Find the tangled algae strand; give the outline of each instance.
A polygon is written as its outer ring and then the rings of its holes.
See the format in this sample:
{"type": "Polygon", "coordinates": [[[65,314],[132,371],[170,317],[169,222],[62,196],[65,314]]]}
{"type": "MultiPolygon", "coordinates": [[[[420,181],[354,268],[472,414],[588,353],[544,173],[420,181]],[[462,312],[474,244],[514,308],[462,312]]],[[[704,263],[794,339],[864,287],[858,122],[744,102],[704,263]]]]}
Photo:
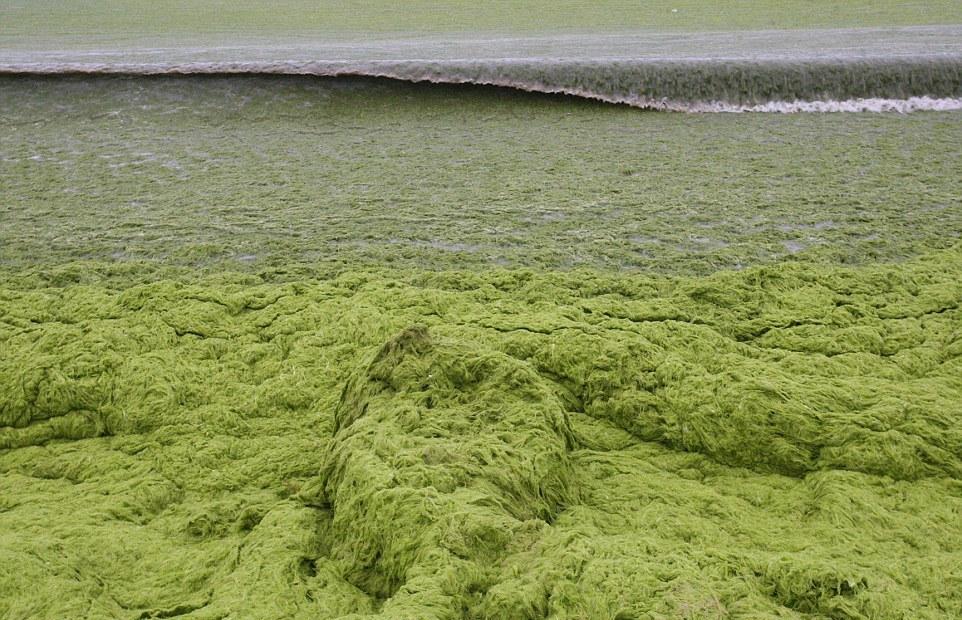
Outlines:
{"type": "Polygon", "coordinates": [[[532,543],[543,528],[570,502],[570,468],[567,457],[574,441],[565,409],[535,370],[503,353],[434,340],[424,326],[415,326],[400,333],[383,347],[368,368],[348,381],[335,415],[335,433],[324,472],[326,498],[335,506],[333,555],[350,566],[346,579],[385,602],[381,612],[388,617],[448,618],[453,610],[484,602],[480,594],[497,582],[497,562],[505,555],[532,543]],[[412,534],[398,537],[398,527],[412,534]]]}
{"type": "Polygon", "coordinates": [[[853,268],[784,264],[690,279],[583,272],[347,272],[324,280],[301,276],[285,281],[249,275],[90,263],[4,274],[0,291],[0,617],[94,617],[491,618],[958,618],[962,611],[962,246],[900,264],[853,268]]]}

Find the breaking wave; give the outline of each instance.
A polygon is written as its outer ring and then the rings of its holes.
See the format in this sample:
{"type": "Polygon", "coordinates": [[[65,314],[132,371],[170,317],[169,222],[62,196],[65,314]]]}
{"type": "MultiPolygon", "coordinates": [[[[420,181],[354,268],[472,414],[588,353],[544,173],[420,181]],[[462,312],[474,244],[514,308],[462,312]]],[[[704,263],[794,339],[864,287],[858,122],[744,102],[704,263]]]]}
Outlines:
{"type": "Polygon", "coordinates": [[[148,63],[40,62],[0,64],[0,74],[15,75],[257,75],[294,75],[324,77],[373,77],[415,82],[486,85],[550,94],[561,94],[647,109],[698,113],[731,112],[789,113],[808,112],[898,112],[962,110],[962,55],[938,54],[927,56],[879,58],[741,59],[621,59],[563,60],[543,58],[476,60],[301,61],[277,62],[152,62],[148,63]]]}

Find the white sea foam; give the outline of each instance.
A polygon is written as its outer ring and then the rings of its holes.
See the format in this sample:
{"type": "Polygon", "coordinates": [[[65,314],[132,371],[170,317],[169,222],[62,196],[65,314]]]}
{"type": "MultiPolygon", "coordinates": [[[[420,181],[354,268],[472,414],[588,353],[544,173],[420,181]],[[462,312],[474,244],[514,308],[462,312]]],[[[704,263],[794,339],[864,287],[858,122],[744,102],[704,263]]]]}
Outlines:
{"type": "Polygon", "coordinates": [[[754,106],[736,106],[732,109],[709,110],[713,111],[784,113],[804,113],[808,112],[823,113],[850,112],[887,112],[908,113],[920,111],[949,111],[962,109],[962,98],[935,98],[925,96],[902,99],[865,98],[840,101],[794,101],[790,102],[776,101],[754,106]]]}

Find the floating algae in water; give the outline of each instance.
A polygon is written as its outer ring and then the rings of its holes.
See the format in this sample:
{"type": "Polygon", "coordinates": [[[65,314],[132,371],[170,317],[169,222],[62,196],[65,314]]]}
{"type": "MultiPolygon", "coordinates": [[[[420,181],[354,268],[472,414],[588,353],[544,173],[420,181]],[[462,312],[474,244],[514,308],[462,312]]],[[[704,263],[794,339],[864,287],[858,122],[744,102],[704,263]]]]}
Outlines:
{"type": "Polygon", "coordinates": [[[155,267],[84,265],[5,275],[0,291],[0,615],[7,617],[220,617],[229,616],[433,618],[655,618],[659,617],[956,618],[962,614],[962,406],[962,247],[903,264],[850,269],[789,265],[679,279],[585,273],[357,272],[330,279],[266,282],[252,275],[179,273],[155,267]]]}

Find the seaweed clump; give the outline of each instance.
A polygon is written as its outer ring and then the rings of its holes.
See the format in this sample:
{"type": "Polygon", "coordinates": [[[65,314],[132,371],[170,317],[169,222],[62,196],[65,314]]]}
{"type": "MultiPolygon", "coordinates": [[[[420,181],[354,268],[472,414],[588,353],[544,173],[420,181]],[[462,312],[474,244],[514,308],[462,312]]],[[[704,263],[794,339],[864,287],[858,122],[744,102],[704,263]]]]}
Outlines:
{"type": "Polygon", "coordinates": [[[498,579],[497,559],[530,540],[549,524],[570,500],[570,468],[567,457],[574,441],[565,409],[544,380],[528,365],[502,353],[433,339],[424,326],[414,326],[388,341],[365,369],[348,381],[335,414],[335,432],[326,464],[324,492],[333,507],[334,557],[345,559],[350,566],[346,578],[376,599],[387,601],[381,611],[391,617],[450,618],[453,610],[469,606],[498,579]]]}
{"type": "Polygon", "coordinates": [[[332,278],[275,282],[240,274],[189,275],[147,267],[88,264],[2,275],[0,295],[0,615],[7,617],[220,617],[240,613],[291,617],[472,618],[958,618],[961,614],[962,508],[962,247],[901,264],[848,269],[786,264],[697,278],[534,272],[351,272],[332,278]]]}

